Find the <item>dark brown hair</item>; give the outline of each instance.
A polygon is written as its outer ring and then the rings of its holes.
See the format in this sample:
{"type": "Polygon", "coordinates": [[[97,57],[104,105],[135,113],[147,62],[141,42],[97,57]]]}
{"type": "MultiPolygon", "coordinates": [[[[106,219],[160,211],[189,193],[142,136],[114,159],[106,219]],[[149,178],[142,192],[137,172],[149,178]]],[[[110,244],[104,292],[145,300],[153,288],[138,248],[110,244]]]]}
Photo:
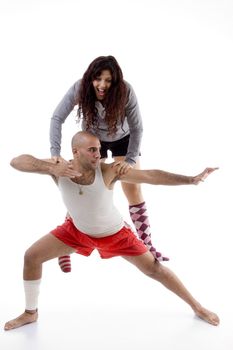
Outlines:
{"type": "Polygon", "coordinates": [[[125,107],[127,99],[127,91],[125,83],[123,79],[123,73],[116,59],[112,56],[99,56],[89,66],[84,74],[82,79],[79,93],[77,97],[78,110],[77,112],[78,120],[83,117],[87,124],[87,130],[91,127],[95,129],[98,127],[98,120],[97,111],[95,106],[96,96],[93,85],[93,81],[100,76],[103,70],[109,70],[112,76],[111,86],[104,101],[105,113],[105,119],[108,129],[109,134],[114,134],[117,130],[117,121],[120,120],[123,126],[125,115],[125,107]]]}

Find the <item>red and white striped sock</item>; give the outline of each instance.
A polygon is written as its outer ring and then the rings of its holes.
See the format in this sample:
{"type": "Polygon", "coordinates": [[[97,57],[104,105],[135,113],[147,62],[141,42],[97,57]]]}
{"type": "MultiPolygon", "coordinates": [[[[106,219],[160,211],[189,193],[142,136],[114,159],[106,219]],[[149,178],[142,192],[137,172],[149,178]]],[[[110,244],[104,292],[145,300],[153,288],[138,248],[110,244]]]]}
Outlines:
{"type": "Polygon", "coordinates": [[[71,272],[71,262],[70,255],[64,255],[66,256],[62,256],[58,258],[58,262],[60,267],[62,271],[66,273],[71,272]]]}
{"type": "Polygon", "coordinates": [[[147,212],[146,203],[144,202],[136,205],[130,205],[129,208],[130,215],[132,222],[133,222],[137,232],[138,236],[143,242],[147,247],[149,250],[158,261],[167,261],[170,259],[166,257],[165,257],[153,247],[153,245],[151,239],[150,227],[149,220],[147,212]]]}

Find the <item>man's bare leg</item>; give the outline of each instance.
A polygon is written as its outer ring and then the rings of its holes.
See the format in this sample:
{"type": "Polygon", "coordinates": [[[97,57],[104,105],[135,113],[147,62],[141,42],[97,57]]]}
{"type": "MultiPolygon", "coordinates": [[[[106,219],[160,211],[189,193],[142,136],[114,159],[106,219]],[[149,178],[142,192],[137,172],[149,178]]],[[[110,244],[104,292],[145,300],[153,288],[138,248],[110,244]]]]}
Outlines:
{"type": "MultiPolygon", "coordinates": [[[[59,256],[73,253],[75,250],[70,247],[66,245],[51,234],[48,234],[33,244],[26,252],[24,258],[24,268],[23,277],[25,281],[36,281],[41,279],[42,273],[42,266],[43,262],[50,260],[59,256]]],[[[37,309],[33,310],[27,310],[16,318],[7,322],[4,327],[5,330],[9,330],[20,327],[27,324],[37,321],[38,317],[38,313],[37,309]]]]}
{"type": "Polygon", "coordinates": [[[124,256],[125,259],[135,265],[140,270],[145,274],[150,277],[161,283],[170,290],[186,302],[193,310],[198,317],[211,324],[217,326],[219,323],[219,317],[214,313],[204,308],[190,293],[183,284],[173,272],[169,269],[161,264],[157,261],[155,261],[151,253],[148,252],[144,254],[139,256],[124,256]]]}

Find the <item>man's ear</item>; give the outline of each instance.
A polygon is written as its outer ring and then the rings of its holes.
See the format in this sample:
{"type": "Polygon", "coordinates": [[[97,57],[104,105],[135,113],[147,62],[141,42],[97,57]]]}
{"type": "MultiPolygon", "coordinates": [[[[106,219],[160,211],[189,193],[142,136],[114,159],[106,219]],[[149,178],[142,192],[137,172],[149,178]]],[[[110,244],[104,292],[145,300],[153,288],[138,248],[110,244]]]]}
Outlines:
{"type": "Polygon", "coordinates": [[[79,156],[79,152],[77,148],[75,147],[71,149],[73,150],[72,151],[73,155],[79,156]]]}

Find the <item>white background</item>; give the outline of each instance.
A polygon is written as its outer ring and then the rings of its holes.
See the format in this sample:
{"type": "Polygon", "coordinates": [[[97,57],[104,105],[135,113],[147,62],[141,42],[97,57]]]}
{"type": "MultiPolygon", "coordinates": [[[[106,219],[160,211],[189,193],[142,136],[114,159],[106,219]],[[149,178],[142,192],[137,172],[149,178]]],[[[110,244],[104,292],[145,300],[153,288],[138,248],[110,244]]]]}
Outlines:
{"type": "MultiPolygon", "coordinates": [[[[122,69],[125,79],[133,85],[139,101],[144,124],[144,134],[142,146],[142,168],[157,168],[194,176],[208,166],[220,166],[219,170],[197,187],[160,187],[144,186],[144,195],[149,209],[153,240],[158,248],[172,259],[166,264],[177,273],[198,300],[221,316],[221,324],[217,329],[196,319],[187,305],[119,258],[102,261],[95,252],[91,257],[72,256],[73,273],[64,275],[60,271],[55,260],[45,264],[40,297],[40,318],[38,323],[10,332],[0,331],[0,347],[5,350],[50,349],[142,349],[232,349],[232,238],[232,133],[230,125],[232,116],[233,46],[233,2],[224,0],[164,0],[73,1],[0,0],[1,62],[0,66],[1,126],[0,130],[1,174],[1,271],[0,318],[1,330],[6,321],[24,311],[24,298],[22,284],[23,251],[34,241],[62,222],[65,211],[58,192],[49,177],[16,172],[9,165],[10,158],[22,153],[30,153],[41,158],[49,156],[49,125],[52,112],[69,87],[81,77],[91,61],[99,55],[115,55],[122,69]]],[[[77,129],[75,114],[71,114],[63,128],[62,156],[70,158],[70,139],[77,129]]],[[[118,185],[114,199],[124,215],[128,220],[127,203],[118,185]]]]}

